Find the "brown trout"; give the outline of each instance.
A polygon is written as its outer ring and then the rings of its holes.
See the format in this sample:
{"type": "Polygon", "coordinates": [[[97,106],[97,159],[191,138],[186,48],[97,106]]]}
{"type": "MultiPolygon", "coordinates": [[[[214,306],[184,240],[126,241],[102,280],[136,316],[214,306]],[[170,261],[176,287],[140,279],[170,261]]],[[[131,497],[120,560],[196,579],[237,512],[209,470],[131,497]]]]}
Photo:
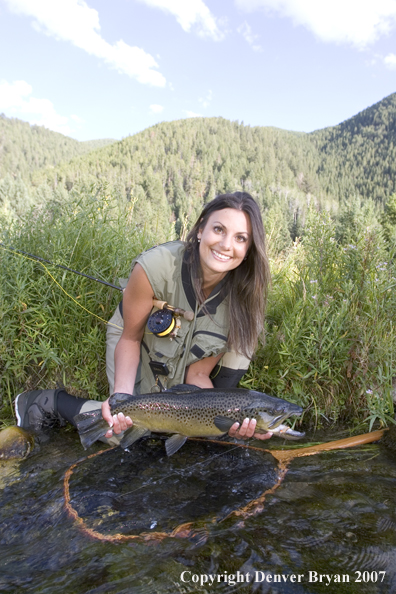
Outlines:
{"type": "MultiPolygon", "coordinates": [[[[148,435],[152,432],[174,434],[164,442],[168,456],[176,452],[184,443],[188,437],[217,437],[225,434],[235,422],[242,423],[245,418],[256,419],[256,433],[264,433],[270,431],[279,436],[288,439],[299,439],[305,435],[282,424],[287,417],[301,415],[303,409],[299,406],[282,399],[270,396],[256,391],[234,388],[223,389],[217,388],[201,389],[195,386],[182,384],[163,392],[135,396],[119,393],[113,394],[109,401],[112,416],[121,412],[133,420],[133,426],[124,433],[120,445],[126,448],[142,437],[148,435]]],[[[86,450],[110,428],[98,409],[77,415],[74,419],[77,426],[82,444],[86,450]]]]}

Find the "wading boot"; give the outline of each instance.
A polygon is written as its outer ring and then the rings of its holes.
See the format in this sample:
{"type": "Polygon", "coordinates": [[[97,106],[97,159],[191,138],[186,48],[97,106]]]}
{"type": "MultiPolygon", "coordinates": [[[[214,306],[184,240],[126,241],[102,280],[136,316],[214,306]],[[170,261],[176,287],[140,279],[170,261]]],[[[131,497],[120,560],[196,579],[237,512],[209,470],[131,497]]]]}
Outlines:
{"type": "Polygon", "coordinates": [[[24,392],[18,395],[15,400],[15,411],[17,419],[17,425],[21,428],[39,432],[44,429],[66,425],[66,421],[62,418],[58,412],[57,403],[57,399],[58,393],[62,391],[58,389],[56,390],[37,390],[24,392]]]}

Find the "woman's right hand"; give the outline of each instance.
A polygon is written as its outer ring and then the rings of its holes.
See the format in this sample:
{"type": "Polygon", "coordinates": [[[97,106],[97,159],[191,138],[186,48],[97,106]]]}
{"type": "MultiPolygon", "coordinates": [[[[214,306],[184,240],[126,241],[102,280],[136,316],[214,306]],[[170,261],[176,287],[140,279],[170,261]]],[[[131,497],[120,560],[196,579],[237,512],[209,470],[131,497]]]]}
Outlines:
{"type": "Polygon", "coordinates": [[[117,435],[131,427],[132,427],[133,423],[129,416],[125,416],[121,412],[116,415],[112,416],[109,404],[109,399],[108,399],[102,403],[102,415],[104,420],[109,424],[110,428],[105,435],[106,438],[110,438],[113,436],[113,432],[117,435]]]}

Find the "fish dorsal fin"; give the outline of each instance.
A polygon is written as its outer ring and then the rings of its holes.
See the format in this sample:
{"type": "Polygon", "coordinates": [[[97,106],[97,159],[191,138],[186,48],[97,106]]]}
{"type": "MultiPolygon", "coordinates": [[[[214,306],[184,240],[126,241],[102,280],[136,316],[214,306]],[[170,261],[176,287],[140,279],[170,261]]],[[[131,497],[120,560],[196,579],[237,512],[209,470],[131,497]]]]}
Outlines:
{"type": "Polygon", "coordinates": [[[187,439],[187,437],[179,434],[175,434],[168,438],[165,442],[165,446],[168,457],[172,455],[176,452],[182,447],[187,439]]]}
{"type": "Polygon", "coordinates": [[[223,416],[216,416],[214,419],[214,423],[217,428],[224,433],[227,433],[231,427],[236,421],[230,418],[223,416]]]}
{"type": "Polygon", "coordinates": [[[175,386],[173,386],[167,390],[166,391],[166,392],[177,393],[175,394],[191,393],[196,392],[202,390],[198,386],[186,384],[179,384],[175,386]]]}
{"type": "Polygon", "coordinates": [[[146,427],[140,427],[134,426],[126,431],[120,443],[121,447],[125,449],[131,445],[144,436],[149,435],[151,433],[146,427]]]}
{"type": "Polygon", "coordinates": [[[115,408],[117,406],[122,405],[127,401],[135,398],[133,395],[125,393],[113,393],[109,399],[109,404],[111,408],[115,408]]]}

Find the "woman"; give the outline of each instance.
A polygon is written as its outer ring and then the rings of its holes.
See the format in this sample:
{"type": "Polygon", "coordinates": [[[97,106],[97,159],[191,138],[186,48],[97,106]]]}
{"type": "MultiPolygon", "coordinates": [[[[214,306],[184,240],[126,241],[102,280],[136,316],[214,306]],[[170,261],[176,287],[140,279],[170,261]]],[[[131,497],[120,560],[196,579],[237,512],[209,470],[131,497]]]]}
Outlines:
{"type": "MultiPolygon", "coordinates": [[[[260,212],[256,203],[248,193],[237,192],[218,196],[205,206],[198,220],[190,232],[185,243],[178,241],[160,245],[142,254],[133,262],[132,271],[121,302],[108,326],[106,366],[111,394],[116,392],[136,394],[162,390],[181,383],[192,384],[202,388],[235,386],[247,369],[263,327],[266,296],[270,275],[265,246],[265,235],[260,212]],[[176,327],[176,336],[161,336],[148,332],[146,327],[148,319],[156,310],[153,306],[153,299],[162,300],[175,307],[191,311],[192,321],[179,317],[176,327]]],[[[98,407],[98,402],[78,399],[62,391],[48,390],[21,394],[16,400],[17,424],[26,428],[39,425],[43,415],[52,413],[71,422],[76,414],[98,407]]],[[[133,421],[121,413],[112,417],[107,399],[102,405],[102,416],[110,425],[106,438],[119,434],[132,426],[133,421]]],[[[273,434],[255,434],[256,420],[245,419],[241,426],[236,422],[228,433],[231,437],[267,439],[273,434]]]]}
{"type": "MultiPolygon", "coordinates": [[[[188,237],[185,245],[181,242],[172,242],[148,251],[137,258],[124,293],[122,308],[124,327],[120,337],[111,325],[108,329],[108,342],[107,367],[111,392],[134,393],[147,393],[159,386],[168,388],[179,383],[193,384],[202,388],[235,386],[245,371],[257,345],[259,335],[263,328],[266,293],[269,280],[269,268],[265,247],[265,235],[259,208],[248,193],[237,192],[218,196],[206,205],[188,237]],[[163,300],[177,307],[187,304],[194,313],[194,322],[181,319],[181,331],[173,343],[170,353],[163,353],[165,342],[170,338],[145,334],[146,323],[151,313],[154,298],[163,300]],[[166,366],[167,375],[153,373],[153,359],[157,353],[156,362],[166,366]],[[210,376],[221,359],[224,365],[213,381],[210,376]]],[[[112,417],[107,399],[102,405],[102,415],[111,427],[105,437],[110,437],[132,426],[132,420],[120,413],[112,417]]],[[[248,438],[254,435],[256,420],[245,419],[238,432],[239,423],[234,423],[229,435],[239,438],[248,438]]],[[[119,311],[111,321],[118,326],[122,324],[119,311]]],[[[272,434],[255,434],[255,438],[268,439],[272,434]]]]}

